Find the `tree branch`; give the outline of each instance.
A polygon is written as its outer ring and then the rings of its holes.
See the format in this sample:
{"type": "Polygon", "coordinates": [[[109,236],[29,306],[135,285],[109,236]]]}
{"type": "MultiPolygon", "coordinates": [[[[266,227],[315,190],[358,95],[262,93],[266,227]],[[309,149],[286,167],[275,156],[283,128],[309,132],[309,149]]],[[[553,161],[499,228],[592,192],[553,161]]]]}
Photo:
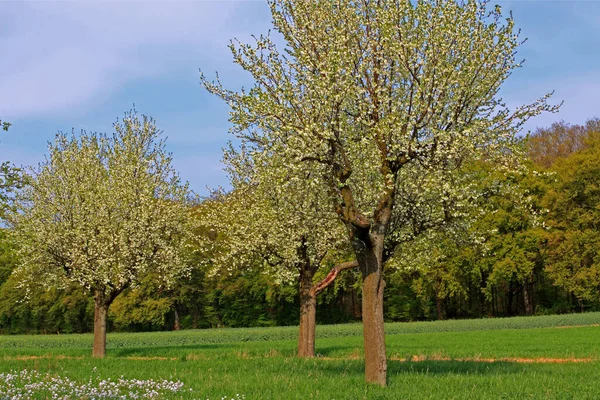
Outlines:
{"type": "Polygon", "coordinates": [[[314,293],[316,295],[320,294],[323,290],[332,284],[340,272],[349,269],[355,268],[359,265],[357,261],[348,261],[350,262],[345,262],[337,265],[331,269],[331,270],[323,280],[317,284],[311,289],[314,293]]]}

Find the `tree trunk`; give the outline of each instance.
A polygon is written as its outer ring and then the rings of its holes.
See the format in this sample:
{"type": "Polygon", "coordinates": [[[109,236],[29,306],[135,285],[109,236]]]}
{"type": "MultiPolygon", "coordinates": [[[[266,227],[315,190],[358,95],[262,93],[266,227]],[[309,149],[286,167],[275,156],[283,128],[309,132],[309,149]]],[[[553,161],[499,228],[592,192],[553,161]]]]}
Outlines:
{"type": "Polygon", "coordinates": [[[523,285],[523,291],[525,310],[525,314],[528,316],[533,315],[532,299],[531,298],[529,291],[529,285],[526,281],[523,285]]]}
{"type": "Polygon", "coordinates": [[[177,306],[175,304],[174,309],[174,321],[173,330],[175,331],[179,331],[181,328],[179,315],[177,310],[177,306]]]}
{"type": "Polygon", "coordinates": [[[436,304],[437,316],[438,320],[444,320],[443,309],[442,299],[436,295],[436,304]]]}
{"type": "Polygon", "coordinates": [[[106,300],[104,293],[97,290],[94,299],[95,306],[94,313],[94,337],[92,355],[93,357],[104,358],[106,353],[106,343],[107,321],[107,313],[109,304],[106,300]]]}
{"type": "Polygon", "coordinates": [[[377,384],[381,386],[386,386],[387,368],[383,311],[383,294],[385,283],[383,279],[383,265],[382,261],[383,249],[383,235],[377,235],[371,234],[372,246],[366,247],[363,242],[355,245],[355,250],[363,278],[362,295],[362,306],[365,364],[365,377],[367,382],[377,384]]]}
{"type": "Polygon", "coordinates": [[[384,240],[390,224],[394,200],[394,191],[397,168],[393,172],[389,162],[384,159],[380,169],[386,177],[386,185],[371,219],[360,213],[355,204],[352,191],[346,183],[352,172],[351,164],[342,150],[342,157],[345,163],[344,168],[338,168],[338,178],[341,184],[339,192],[342,201],[336,210],[346,225],[351,243],[361,272],[363,281],[362,290],[362,307],[363,333],[365,360],[365,378],[368,383],[373,383],[386,387],[387,373],[387,365],[385,341],[383,307],[383,296],[385,284],[383,277],[383,262],[384,240]]]}
{"type": "Polygon", "coordinates": [[[352,289],[352,306],[353,310],[352,314],[354,319],[362,318],[362,311],[361,304],[359,304],[359,300],[357,292],[353,287],[352,289]]]}
{"type": "Polygon", "coordinates": [[[323,280],[317,284],[313,284],[313,279],[316,268],[311,267],[308,261],[305,266],[300,269],[300,301],[301,305],[298,350],[298,357],[314,357],[315,351],[316,306],[316,301],[317,297],[321,292],[335,281],[340,272],[357,267],[358,261],[348,261],[334,266],[323,280]]]}
{"type": "Polygon", "coordinates": [[[315,338],[316,316],[316,294],[313,288],[313,272],[308,266],[301,269],[300,284],[300,320],[298,346],[298,356],[307,358],[315,356],[315,338]]]}

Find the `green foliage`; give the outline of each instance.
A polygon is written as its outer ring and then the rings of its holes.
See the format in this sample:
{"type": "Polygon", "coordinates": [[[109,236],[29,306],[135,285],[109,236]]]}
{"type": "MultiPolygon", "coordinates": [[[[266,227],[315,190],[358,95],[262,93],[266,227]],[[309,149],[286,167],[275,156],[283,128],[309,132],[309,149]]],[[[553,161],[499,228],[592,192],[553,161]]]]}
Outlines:
{"type": "Polygon", "coordinates": [[[0,118],[0,125],[2,129],[2,130],[7,131],[11,125],[11,123],[4,121],[3,122],[0,118]]]}
{"type": "Polygon", "coordinates": [[[527,154],[536,166],[543,168],[549,168],[554,165],[557,161],[568,157],[574,153],[585,149],[588,145],[586,142],[590,133],[600,131],[600,119],[594,118],[589,120],[583,125],[573,125],[562,121],[554,123],[549,127],[545,128],[539,128],[526,140],[527,154]]]}
{"type": "Polygon", "coordinates": [[[10,233],[7,229],[0,229],[0,286],[6,282],[10,275],[17,265],[17,261],[15,247],[15,243],[11,240],[10,233]]]}
{"type": "Polygon", "coordinates": [[[413,289],[413,282],[419,277],[409,276],[403,271],[395,270],[387,270],[386,283],[387,287],[384,296],[384,309],[386,321],[404,321],[415,321],[427,319],[428,315],[426,310],[423,306],[423,297],[419,298],[413,289]]]}
{"type": "Polygon", "coordinates": [[[586,141],[586,148],[555,164],[556,182],[546,199],[550,211],[549,222],[553,229],[549,245],[549,260],[547,268],[549,274],[556,284],[574,294],[579,301],[598,301],[600,297],[600,138],[600,130],[590,133],[586,141]]]}
{"type": "Polygon", "coordinates": [[[92,326],[93,316],[93,300],[79,288],[41,290],[31,293],[28,301],[24,301],[24,292],[15,277],[11,276],[0,288],[0,332],[5,333],[70,333],[89,332],[92,326]]]}
{"type": "MultiPolygon", "coordinates": [[[[406,266],[397,270],[394,258],[386,264],[385,317],[387,321],[407,321],[455,318],[525,314],[561,314],[583,309],[600,310],[599,227],[600,188],[598,184],[600,152],[598,120],[590,120],[582,127],[563,123],[541,130],[529,140],[538,140],[537,148],[528,142],[530,158],[549,152],[558,142],[560,152],[549,154],[550,168],[538,173],[532,166],[507,171],[490,160],[464,166],[452,179],[462,179],[460,173],[469,177],[469,207],[452,204],[454,215],[449,224],[429,227],[424,235],[412,237],[402,234],[401,254],[406,266]]],[[[182,329],[198,328],[296,325],[298,318],[298,288],[292,284],[280,284],[283,269],[272,256],[268,269],[260,261],[288,232],[280,227],[275,235],[264,240],[254,237],[254,256],[243,260],[244,269],[214,269],[215,253],[228,251],[224,232],[216,233],[206,213],[213,213],[212,220],[220,218],[215,207],[224,205],[212,199],[195,208],[194,234],[182,259],[192,271],[188,278],[173,281],[169,289],[162,286],[158,275],[149,274],[115,300],[109,323],[116,331],[171,330],[177,322],[182,329]],[[212,237],[209,248],[196,243],[198,237],[212,237]]],[[[26,291],[11,274],[18,264],[19,243],[9,229],[0,229],[0,331],[6,333],[45,332],[88,332],[91,328],[93,308],[88,293],[69,285],[47,291],[35,286],[26,291]],[[26,294],[32,300],[23,303],[26,294]]],[[[361,287],[357,273],[348,271],[319,296],[317,320],[326,324],[353,321],[360,318],[361,287]]],[[[399,187],[401,196],[400,206],[405,216],[440,212],[426,198],[444,196],[440,190],[430,188],[419,207],[407,188],[399,187]]],[[[349,257],[342,249],[327,254],[314,278],[320,281],[332,265],[349,257]]],[[[11,171],[2,204],[6,207],[14,189],[23,183],[18,172],[7,163],[2,171],[11,171]]],[[[231,207],[218,223],[225,223],[245,208],[231,207]]],[[[430,179],[422,170],[413,183],[430,179]]],[[[248,243],[239,240],[237,245],[242,251],[248,243]]],[[[296,334],[294,328],[289,331],[290,339],[296,334]]],[[[278,213],[273,209],[266,220],[278,213]]],[[[409,225],[413,229],[420,230],[419,225],[409,225]]],[[[276,218],[268,224],[277,225],[276,218]]]]}
{"type": "Polygon", "coordinates": [[[544,266],[544,249],[547,237],[547,231],[544,223],[545,211],[541,205],[541,199],[547,189],[547,176],[538,173],[532,169],[528,168],[516,173],[502,174],[494,171],[489,175],[487,185],[491,189],[489,195],[485,197],[487,213],[478,222],[475,228],[485,239],[478,265],[486,276],[485,293],[490,300],[498,290],[503,291],[508,294],[502,298],[501,307],[510,316],[513,312],[513,298],[520,294],[523,312],[530,315],[535,311],[533,295],[534,282],[541,276],[544,266]]]}
{"type": "MultiPolygon", "coordinates": [[[[22,171],[18,168],[17,168],[8,161],[0,159],[0,221],[4,220],[6,213],[10,210],[11,206],[9,202],[14,191],[23,187],[23,180],[22,171]]],[[[7,131],[11,124],[0,120],[0,125],[4,131],[7,131]]]]}
{"type": "Polygon", "coordinates": [[[113,326],[118,330],[128,330],[147,331],[162,330],[166,328],[165,316],[171,311],[173,304],[173,298],[154,296],[152,294],[140,289],[134,289],[126,291],[116,298],[111,307],[109,317],[112,317],[113,326]]]}

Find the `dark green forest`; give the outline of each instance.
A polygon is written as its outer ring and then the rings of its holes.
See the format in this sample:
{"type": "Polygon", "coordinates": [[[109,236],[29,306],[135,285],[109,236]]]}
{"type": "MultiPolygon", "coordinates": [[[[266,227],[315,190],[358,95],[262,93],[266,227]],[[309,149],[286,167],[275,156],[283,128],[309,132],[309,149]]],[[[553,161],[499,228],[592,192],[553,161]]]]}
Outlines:
{"type": "MultiPolygon", "coordinates": [[[[482,200],[486,210],[469,229],[478,240],[459,240],[451,235],[438,235],[436,240],[443,240],[443,254],[429,258],[428,266],[414,265],[410,268],[386,268],[385,317],[387,321],[407,321],[557,314],[600,310],[600,119],[591,119],[582,126],[561,122],[537,130],[523,140],[526,169],[508,174],[495,171],[495,165],[482,163],[475,166],[481,173],[480,184],[485,188],[482,200]]],[[[167,290],[153,286],[152,279],[119,295],[112,305],[109,316],[109,330],[114,331],[148,331],[198,328],[297,325],[300,311],[297,283],[278,284],[274,278],[258,269],[211,274],[205,261],[210,255],[191,251],[187,261],[194,266],[191,276],[167,290]]],[[[78,287],[30,293],[27,302],[22,288],[11,273],[18,263],[15,253],[18,243],[12,243],[8,230],[4,227],[0,232],[0,333],[68,333],[89,332],[93,329],[94,299],[78,287]]],[[[361,281],[358,271],[348,269],[318,297],[317,323],[328,324],[361,320],[361,281]]],[[[197,204],[199,219],[205,203],[197,204]]],[[[415,264],[421,259],[415,254],[415,264]]]]}

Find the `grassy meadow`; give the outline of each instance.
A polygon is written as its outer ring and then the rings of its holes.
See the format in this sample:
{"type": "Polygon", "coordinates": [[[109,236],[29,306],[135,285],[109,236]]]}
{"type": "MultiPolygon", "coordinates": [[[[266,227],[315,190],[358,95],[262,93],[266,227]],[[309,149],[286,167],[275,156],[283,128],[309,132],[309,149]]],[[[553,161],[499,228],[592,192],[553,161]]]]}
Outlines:
{"type": "MultiPolygon", "coordinates": [[[[107,359],[91,359],[92,335],[0,336],[0,375],[15,386],[32,384],[14,377],[20,370],[37,371],[44,380],[67,379],[69,385],[101,386],[121,379],[124,386],[164,380],[184,383],[174,391],[156,389],[152,398],[195,399],[505,399],[598,399],[600,393],[600,312],[557,316],[387,324],[388,388],[381,388],[365,384],[363,377],[361,324],[318,326],[316,344],[317,358],[306,360],[294,357],[296,327],[201,330],[169,332],[108,334],[107,359]]],[[[52,392],[48,385],[43,387],[32,385],[27,393],[34,398],[51,398],[52,392]]],[[[94,396],[70,398],[119,398],[117,394],[112,397],[106,394],[94,396]]],[[[4,397],[0,380],[0,399],[29,397],[4,397]]]]}

